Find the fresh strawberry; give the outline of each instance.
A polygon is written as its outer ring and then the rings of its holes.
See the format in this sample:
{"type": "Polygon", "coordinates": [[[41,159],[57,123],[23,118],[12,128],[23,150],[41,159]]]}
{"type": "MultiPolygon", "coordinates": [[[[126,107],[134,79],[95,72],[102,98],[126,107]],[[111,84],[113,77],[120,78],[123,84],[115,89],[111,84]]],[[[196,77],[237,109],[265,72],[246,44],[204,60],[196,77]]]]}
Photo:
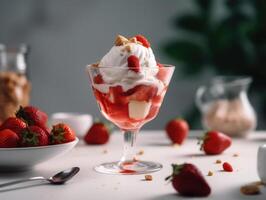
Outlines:
{"type": "Polygon", "coordinates": [[[17,134],[13,131],[9,129],[4,129],[0,131],[0,148],[11,148],[16,147],[18,146],[19,138],[17,134]]]}
{"type": "Polygon", "coordinates": [[[21,138],[20,145],[23,146],[27,147],[38,146],[44,146],[49,144],[49,139],[45,131],[41,128],[37,126],[33,125],[26,128],[21,132],[21,138]]]}
{"type": "Polygon", "coordinates": [[[93,79],[94,84],[103,84],[104,82],[102,77],[101,74],[97,74],[99,75],[96,75],[93,79]]]}
{"type": "Polygon", "coordinates": [[[148,40],[142,35],[137,35],[135,36],[137,40],[137,41],[141,42],[143,45],[144,46],[147,48],[151,47],[150,46],[150,44],[148,40]]]}
{"type": "Polygon", "coordinates": [[[233,172],[233,168],[228,162],[224,162],[223,165],[223,167],[224,171],[231,172],[233,172]]]}
{"type": "Polygon", "coordinates": [[[49,138],[50,138],[50,134],[51,132],[50,128],[45,125],[40,125],[39,127],[43,129],[47,135],[48,137],[49,138]]]}
{"type": "Polygon", "coordinates": [[[106,144],[109,140],[110,136],[110,132],[108,128],[104,123],[100,122],[95,122],[88,131],[84,139],[87,144],[106,144]]]}
{"type": "Polygon", "coordinates": [[[75,137],[75,132],[67,125],[63,123],[59,123],[59,124],[54,125],[51,132],[50,138],[51,144],[56,144],[67,143],[75,140],[76,136],[75,137]]]}
{"type": "Polygon", "coordinates": [[[21,131],[27,127],[27,124],[22,120],[18,118],[14,117],[8,117],[10,118],[6,119],[0,127],[0,130],[7,129],[9,129],[13,131],[17,134],[19,135],[21,131]]]}
{"type": "Polygon", "coordinates": [[[187,137],[189,130],[189,126],[187,122],[185,120],[177,118],[178,119],[174,119],[168,122],[165,129],[168,136],[172,142],[172,143],[176,143],[181,145],[187,137]]]}
{"type": "Polygon", "coordinates": [[[140,71],[140,63],[138,57],[134,56],[136,55],[132,55],[128,57],[127,60],[128,64],[128,68],[137,73],[140,71]]]}
{"type": "Polygon", "coordinates": [[[201,150],[204,150],[205,153],[209,155],[213,155],[220,154],[229,147],[231,146],[232,141],[230,137],[220,132],[216,131],[208,131],[203,137],[202,139],[201,150]]]}
{"type": "Polygon", "coordinates": [[[187,163],[181,164],[183,165],[172,164],[173,170],[173,174],[168,177],[165,179],[171,181],[173,186],[178,193],[183,196],[187,196],[200,197],[207,196],[211,193],[211,189],[210,187],[204,178],[202,174],[197,168],[195,165],[187,163]]]}
{"type": "Polygon", "coordinates": [[[46,125],[48,118],[47,114],[39,109],[35,107],[31,106],[28,106],[24,107],[20,107],[16,114],[17,117],[22,119],[29,125],[34,125],[41,126],[46,125]]]}

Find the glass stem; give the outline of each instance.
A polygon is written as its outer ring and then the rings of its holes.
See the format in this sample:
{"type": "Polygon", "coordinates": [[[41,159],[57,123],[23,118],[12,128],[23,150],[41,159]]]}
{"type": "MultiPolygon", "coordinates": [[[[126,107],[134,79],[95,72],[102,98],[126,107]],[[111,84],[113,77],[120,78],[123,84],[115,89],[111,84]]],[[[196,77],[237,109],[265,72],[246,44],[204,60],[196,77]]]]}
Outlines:
{"type": "Polygon", "coordinates": [[[136,139],[138,131],[138,130],[136,131],[124,131],[124,146],[123,155],[121,159],[120,160],[120,165],[124,164],[122,163],[127,163],[134,162],[135,160],[135,154],[136,156],[135,147],[136,139]]]}

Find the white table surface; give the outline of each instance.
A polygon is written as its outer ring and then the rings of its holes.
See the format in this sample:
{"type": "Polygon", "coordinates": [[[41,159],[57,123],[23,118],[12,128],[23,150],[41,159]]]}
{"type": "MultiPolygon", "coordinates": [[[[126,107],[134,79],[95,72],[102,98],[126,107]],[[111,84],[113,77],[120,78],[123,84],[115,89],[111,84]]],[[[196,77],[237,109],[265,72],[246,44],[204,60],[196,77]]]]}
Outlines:
{"type": "MultiPolygon", "coordinates": [[[[178,196],[172,186],[164,181],[164,178],[171,173],[171,163],[177,163],[190,162],[196,164],[200,169],[209,183],[212,189],[212,194],[207,198],[212,199],[266,199],[266,188],[262,188],[262,194],[255,196],[245,196],[241,194],[239,190],[241,186],[259,180],[256,168],[256,159],[257,149],[259,145],[266,142],[266,133],[261,132],[251,135],[253,136],[246,140],[235,139],[232,146],[221,155],[215,156],[205,156],[199,149],[196,138],[191,138],[186,141],[184,145],[178,148],[171,146],[163,131],[142,131],[137,139],[138,146],[137,150],[144,150],[144,155],[140,156],[141,159],[155,161],[162,163],[164,168],[160,171],[152,174],[154,180],[150,181],[143,181],[144,175],[111,175],[99,174],[93,170],[93,166],[102,162],[116,160],[121,157],[122,149],[122,135],[117,133],[112,135],[111,140],[107,145],[99,146],[87,146],[82,141],[70,152],[62,157],[51,160],[37,166],[32,171],[17,173],[0,173],[0,183],[32,176],[49,176],[61,170],[75,166],[79,166],[81,169],[80,173],[65,185],[51,185],[45,184],[34,186],[25,184],[18,186],[0,190],[0,200],[13,200],[17,199],[21,200],[36,199],[40,200],[44,199],[55,200],[74,200],[88,199],[92,200],[103,199],[113,199],[117,200],[138,199],[149,200],[178,199],[183,197],[178,196]],[[235,171],[231,173],[220,171],[223,166],[214,163],[217,159],[230,162],[233,166],[235,171]],[[214,176],[206,176],[209,170],[214,172],[214,176]],[[239,157],[233,157],[233,153],[238,153],[239,157]],[[107,153],[102,152],[107,149],[107,153]]],[[[189,134],[193,135],[198,132],[193,131],[189,134]]]]}

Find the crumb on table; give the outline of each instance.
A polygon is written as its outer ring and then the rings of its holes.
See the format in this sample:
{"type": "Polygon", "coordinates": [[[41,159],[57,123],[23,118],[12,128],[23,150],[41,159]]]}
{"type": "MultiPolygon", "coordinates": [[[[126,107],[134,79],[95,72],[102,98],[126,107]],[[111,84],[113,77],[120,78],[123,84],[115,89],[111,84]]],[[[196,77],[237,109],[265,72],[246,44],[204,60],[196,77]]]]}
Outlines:
{"type": "Polygon", "coordinates": [[[145,175],[145,180],[148,181],[152,181],[153,179],[152,175],[145,175]]]}
{"type": "Polygon", "coordinates": [[[250,184],[248,185],[242,186],[240,189],[241,193],[245,194],[246,195],[255,195],[260,194],[260,189],[258,185],[254,184],[250,184]]]}
{"type": "Polygon", "coordinates": [[[213,172],[211,171],[209,171],[207,175],[208,176],[213,176],[213,172]]]}
{"type": "Polygon", "coordinates": [[[218,159],[217,159],[215,163],[218,164],[222,163],[222,161],[218,159]]]}

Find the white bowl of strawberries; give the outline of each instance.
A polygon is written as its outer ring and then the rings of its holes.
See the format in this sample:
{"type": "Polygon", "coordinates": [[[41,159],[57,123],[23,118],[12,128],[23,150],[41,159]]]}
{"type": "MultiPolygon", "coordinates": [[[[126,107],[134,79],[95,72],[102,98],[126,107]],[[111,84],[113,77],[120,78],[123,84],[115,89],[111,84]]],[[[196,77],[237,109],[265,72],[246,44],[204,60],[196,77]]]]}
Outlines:
{"type": "Polygon", "coordinates": [[[17,170],[24,170],[32,168],[35,165],[66,153],[72,149],[78,142],[78,140],[73,130],[66,124],[60,123],[53,126],[51,131],[47,126],[48,117],[46,113],[35,107],[31,106],[22,107],[16,112],[16,117],[11,117],[5,120],[0,126],[0,170],[10,171],[17,170]]]}

